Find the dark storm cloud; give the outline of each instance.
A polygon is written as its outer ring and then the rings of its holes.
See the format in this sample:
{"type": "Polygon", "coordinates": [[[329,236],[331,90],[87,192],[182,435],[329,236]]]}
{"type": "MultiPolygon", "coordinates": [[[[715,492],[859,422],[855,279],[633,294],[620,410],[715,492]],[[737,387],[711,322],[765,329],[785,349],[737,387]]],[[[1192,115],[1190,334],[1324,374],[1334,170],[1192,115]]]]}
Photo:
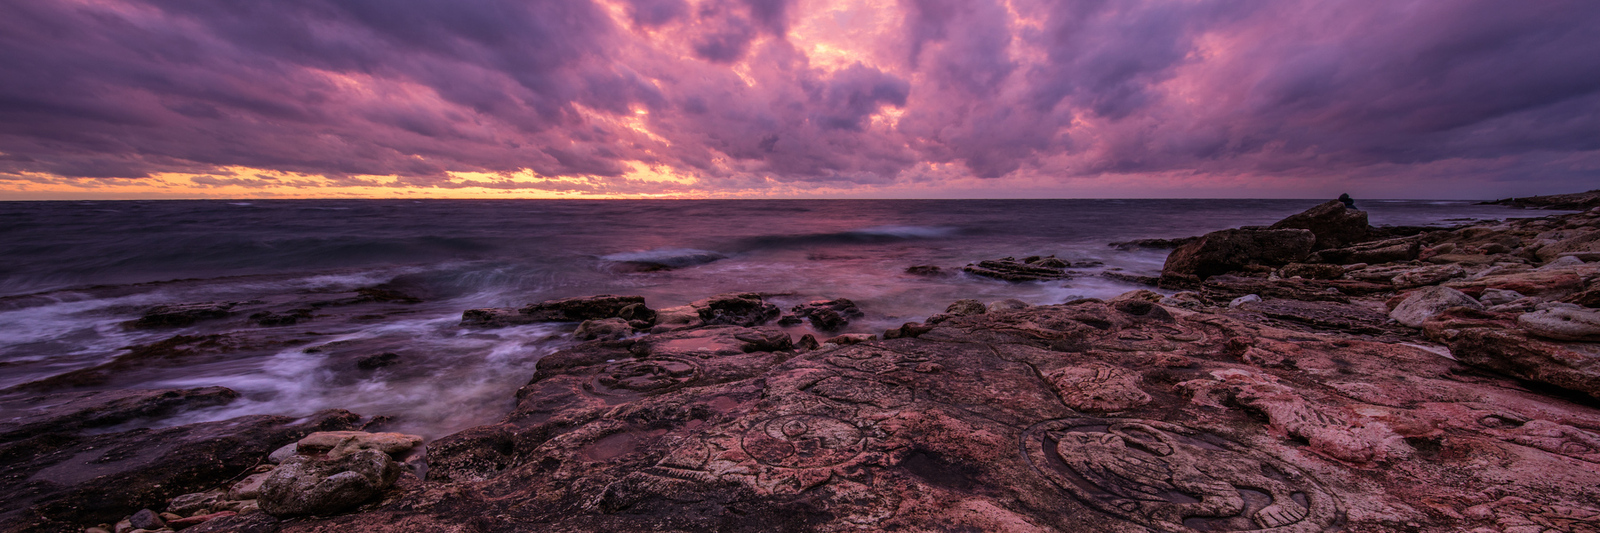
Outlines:
{"type": "MultiPolygon", "coordinates": [[[[980,178],[1192,171],[1210,175],[1361,175],[1366,169],[1454,161],[1490,180],[1593,180],[1600,129],[1600,4],[1577,0],[1522,3],[1489,0],[1357,2],[1234,0],[902,0],[894,6],[897,24],[872,28],[874,49],[826,68],[796,33],[807,15],[850,6],[785,0],[615,0],[615,5],[579,0],[289,0],[270,2],[13,0],[0,5],[0,174],[40,173],[71,178],[135,178],[158,172],[214,173],[233,166],[331,176],[394,175],[411,184],[443,184],[448,171],[503,173],[527,169],[544,176],[616,177],[638,162],[695,173],[711,188],[761,187],[771,183],[880,184],[904,179],[921,164],[953,164],[980,178]]],[[[224,176],[206,184],[271,185],[224,176]]],[[[584,190],[605,190],[603,179],[583,183],[584,190]]]]}

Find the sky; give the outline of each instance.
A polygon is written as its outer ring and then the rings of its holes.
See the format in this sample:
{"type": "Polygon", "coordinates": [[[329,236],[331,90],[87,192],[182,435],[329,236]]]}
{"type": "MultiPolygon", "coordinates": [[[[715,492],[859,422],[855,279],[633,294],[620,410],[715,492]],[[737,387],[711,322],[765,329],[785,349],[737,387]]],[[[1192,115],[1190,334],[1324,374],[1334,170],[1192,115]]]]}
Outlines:
{"type": "Polygon", "coordinates": [[[0,3],[0,199],[360,197],[591,198],[1323,198],[1347,192],[1359,198],[1492,198],[1600,189],[1600,2],[1589,0],[276,0],[8,0],[0,3]]]}

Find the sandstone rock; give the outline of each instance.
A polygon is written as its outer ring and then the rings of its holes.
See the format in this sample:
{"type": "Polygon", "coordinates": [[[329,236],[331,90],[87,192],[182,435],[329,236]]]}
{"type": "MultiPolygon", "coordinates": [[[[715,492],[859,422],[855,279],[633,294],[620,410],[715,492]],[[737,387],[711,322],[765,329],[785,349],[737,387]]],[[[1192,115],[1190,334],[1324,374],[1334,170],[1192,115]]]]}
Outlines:
{"type": "Polygon", "coordinates": [[[167,512],[183,515],[192,515],[197,512],[209,510],[211,506],[224,499],[227,495],[227,491],[217,490],[212,491],[191,493],[178,496],[170,500],[165,508],[167,512]]]}
{"type": "Polygon", "coordinates": [[[1368,233],[1368,218],[1366,212],[1347,207],[1342,201],[1334,200],[1319,205],[1300,213],[1286,218],[1270,226],[1269,229],[1301,229],[1310,230],[1316,237],[1313,249],[1318,250],[1343,247],[1364,240],[1368,233]]]}
{"type": "Polygon", "coordinates": [[[1130,241],[1109,243],[1110,246],[1118,250],[1151,249],[1172,249],[1197,240],[1201,237],[1184,237],[1186,238],[1168,239],[1161,239],[1157,238],[1145,239],[1139,239],[1130,241]]]}
{"type": "Polygon", "coordinates": [[[238,398],[238,392],[222,387],[204,387],[189,389],[132,389],[86,392],[73,392],[31,395],[0,400],[0,442],[19,440],[44,433],[55,433],[107,427],[140,419],[154,419],[193,409],[224,405],[238,398]]]}
{"type": "Polygon", "coordinates": [[[322,460],[307,456],[297,456],[280,465],[263,484],[259,501],[263,511],[277,517],[286,517],[313,514],[331,514],[343,511],[369,500],[394,484],[400,473],[400,467],[385,453],[370,449],[356,450],[341,457],[322,460]]]}
{"type": "Polygon", "coordinates": [[[1322,264],[1291,263],[1281,268],[1278,273],[1281,277],[1288,278],[1299,277],[1309,279],[1329,280],[1342,278],[1345,273],[1345,269],[1338,265],[1322,264]]]}
{"type": "Polygon", "coordinates": [[[1017,299],[1006,299],[993,302],[986,307],[986,313],[995,313],[1012,311],[1029,308],[1030,304],[1017,299]]]}
{"type": "MultiPolygon", "coordinates": [[[[428,480],[442,482],[479,482],[493,478],[513,465],[517,440],[515,427],[507,425],[491,425],[471,428],[431,442],[427,448],[428,480]]],[[[636,376],[618,376],[622,379],[636,376]]]]}
{"type": "Polygon", "coordinates": [[[962,299],[954,302],[947,306],[945,313],[954,316],[967,316],[987,313],[987,308],[981,301],[970,299],[962,299]]]}
{"type": "Polygon", "coordinates": [[[1065,271],[1063,267],[1049,267],[1036,264],[1032,265],[1006,258],[999,260],[986,260],[963,267],[963,271],[970,274],[1013,282],[1047,281],[1068,279],[1072,276],[1065,271]]]}
{"type": "Polygon", "coordinates": [[[1452,279],[1467,275],[1465,269],[1458,265],[1451,264],[1433,267],[1425,267],[1407,270],[1396,275],[1391,281],[1397,289],[1412,288],[1437,284],[1452,279]]]}
{"type": "Polygon", "coordinates": [[[1456,307],[1465,307],[1482,310],[1483,306],[1476,300],[1455,289],[1435,286],[1419,289],[1406,298],[1390,313],[1390,317],[1409,327],[1420,328],[1426,320],[1449,308],[1456,307]]]}
{"type": "Polygon", "coordinates": [[[634,303],[621,308],[618,312],[617,317],[630,322],[640,321],[652,324],[656,321],[656,312],[647,307],[642,303],[634,303]]]}
{"type": "Polygon", "coordinates": [[[257,512],[255,513],[240,513],[236,515],[215,517],[205,522],[184,530],[188,533],[277,533],[280,529],[280,521],[268,514],[257,512]]]}
{"type": "Polygon", "coordinates": [[[1129,291],[1107,300],[1108,305],[1123,301],[1140,300],[1148,302],[1160,302],[1164,297],[1160,294],[1152,291],[1142,290],[1129,291]]]}
{"type": "Polygon", "coordinates": [[[1582,265],[1586,262],[1577,257],[1569,255],[1565,255],[1557,258],[1538,268],[1538,270],[1552,270],[1582,265]]]}
{"type": "Polygon", "coordinates": [[[919,265],[908,267],[905,271],[907,274],[926,277],[942,277],[950,274],[940,267],[932,265],[919,265]]]}
{"type": "Polygon", "coordinates": [[[1067,367],[1050,374],[1047,378],[1067,406],[1079,411],[1100,412],[1122,411],[1143,406],[1151,401],[1151,397],[1140,389],[1141,376],[1124,369],[1103,364],[1091,364],[1083,366],[1067,367]]]}
{"type": "Polygon", "coordinates": [[[1492,306],[1510,303],[1526,297],[1517,291],[1489,288],[1483,290],[1479,297],[1479,301],[1486,306],[1492,306]]]}
{"type": "Polygon", "coordinates": [[[1538,336],[1551,339],[1571,341],[1600,341],[1600,310],[1581,308],[1552,307],[1519,316],[1516,323],[1523,329],[1538,336]]]}
{"type": "Polygon", "coordinates": [[[637,296],[597,295],[599,296],[580,297],[551,300],[523,307],[518,312],[539,321],[579,321],[619,317],[623,309],[636,304],[644,305],[644,297],[637,296]]]}
{"type": "Polygon", "coordinates": [[[1163,278],[1203,280],[1212,276],[1242,270],[1248,265],[1280,266],[1303,260],[1311,250],[1316,238],[1309,230],[1300,229],[1251,230],[1247,228],[1210,232],[1197,241],[1178,247],[1169,255],[1163,268],[1163,278]]]}
{"type": "Polygon", "coordinates": [[[679,306],[658,310],[656,314],[656,322],[651,331],[655,333],[659,333],[681,329],[697,327],[704,324],[697,309],[692,306],[679,306]]]}
{"type": "Polygon", "coordinates": [[[130,327],[143,329],[181,327],[190,326],[199,321],[225,318],[231,315],[231,310],[239,304],[235,302],[206,302],[202,303],[171,304],[154,307],[146,311],[141,318],[129,323],[130,327]]]}
{"type": "Polygon", "coordinates": [[[1536,256],[1543,261],[1553,261],[1564,255],[1600,252],[1600,230],[1592,227],[1565,231],[1552,243],[1539,247],[1536,252],[1536,256]]]}
{"type": "Polygon", "coordinates": [[[520,313],[517,309],[497,308],[482,308],[480,309],[471,309],[464,311],[460,325],[464,327],[495,328],[506,327],[536,323],[543,321],[536,317],[520,313]]]}
{"type": "Polygon", "coordinates": [[[1229,308],[1238,308],[1248,303],[1263,301],[1259,295],[1254,294],[1250,294],[1233,299],[1228,305],[1229,308]]]}
{"type": "Polygon", "coordinates": [[[362,450],[374,450],[398,457],[411,450],[423,441],[421,436],[396,433],[371,433],[360,431],[324,431],[310,434],[296,442],[297,453],[303,455],[326,453],[331,456],[345,455],[362,450]]]}
{"type": "Polygon", "coordinates": [[[298,453],[298,448],[297,443],[290,443],[271,452],[268,457],[268,462],[274,464],[279,464],[298,453]]]}
{"type": "Polygon", "coordinates": [[[763,325],[778,317],[780,312],[776,305],[764,302],[760,295],[755,293],[729,293],[698,301],[691,304],[705,324],[714,325],[731,325],[749,327],[763,325]]]}
{"type": "Polygon", "coordinates": [[[875,334],[845,334],[826,339],[823,344],[848,345],[857,344],[874,340],[877,338],[875,334]]]}
{"type": "Polygon", "coordinates": [[[181,517],[168,521],[167,524],[174,529],[181,530],[202,524],[211,520],[234,516],[238,513],[228,511],[197,515],[189,517],[181,517]]]}
{"type": "Polygon", "coordinates": [[[1204,307],[1206,303],[1202,297],[1197,293],[1189,291],[1180,291],[1169,296],[1162,298],[1159,303],[1163,305],[1176,307],[1193,310],[1204,307]]]}
{"type": "Polygon", "coordinates": [[[1364,243],[1347,247],[1319,251],[1311,255],[1314,262],[1338,264],[1342,265],[1358,263],[1376,264],[1415,260],[1421,256],[1421,245],[1418,239],[1410,237],[1405,237],[1364,243]]]}
{"type": "Polygon", "coordinates": [[[1533,337],[1517,330],[1494,327],[1471,327],[1457,329],[1449,340],[1450,351],[1463,363],[1523,379],[1581,392],[1600,400],[1600,347],[1594,344],[1554,342],[1533,337]]]}
{"type": "Polygon", "coordinates": [[[573,334],[574,338],[581,340],[616,340],[624,338],[633,333],[633,329],[629,322],[621,318],[607,318],[609,319],[587,320],[581,323],[573,334]]]}
{"type": "Polygon", "coordinates": [[[848,325],[850,320],[865,315],[854,302],[843,298],[831,300],[819,300],[793,307],[791,311],[795,317],[808,319],[818,331],[835,331],[848,325]]]}
{"type": "Polygon", "coordinates": [[[263,472],[250,475],[231,486],[226,495],[229,500],[251,500],[259,497],[262,485],[270,475],[270,472],[263,472]]]}

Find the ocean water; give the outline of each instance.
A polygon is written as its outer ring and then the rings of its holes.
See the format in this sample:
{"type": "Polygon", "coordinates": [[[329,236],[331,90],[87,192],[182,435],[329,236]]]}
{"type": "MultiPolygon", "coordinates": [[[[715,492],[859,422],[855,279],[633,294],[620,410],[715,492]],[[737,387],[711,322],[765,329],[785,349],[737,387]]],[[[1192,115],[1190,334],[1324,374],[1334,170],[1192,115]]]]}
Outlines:
{"type": "MultiPolygon", "coordinates": [[[[541,324],[489,330],[459,328],[461,311],[481,307],[511,307],[553,298],[599,294],[643,295],[652,308],[674,306],[726,291],[759,291],[784,308],[818,298],[851,298],[867,313],[845,332],[877,332],[938,313],[953,299],[1016,299],[1048,305],[1082,297],[1108,297],[1141,287],[1099,276],[1109,270],[1145,275],[1158,274],[1166,250],[1115,250],[1107,243],[1134,239],[1183,237],[1230,227],[1267,224],[1320,203],[1315,200],[847,200],[719,201],[252,200],[230,201],[0,202],[0,389],[106,363],[133,347],[181,336],[231,338],[228,350],[171,364],[120,368],[87,389],[227,386],[242,393],[241,401],[148,424],[175,424],[251,414],[303,415],[328,407],[393,418],[390,428],[436,437],[502,417],[539,358],[570,344],[571,324],[541,324]],[[317,318],[293,326],[268,328],[235,317],[171,329],[145,330],[125,326],[155,304],[222,301],[283,307],[386,282],[424,301],[321,309],[317,318]],[[1100,262],[1067,281],[1015,284],[964,275],[930,278],[904,274],[909,265],[935,265],[950,269],[984,259],[1052,254],[1068,260],[1100,262]],[[400,364],[375,370],[354,368],[356,357],[386,352],[399,354],[400,364]],[[626,266],[630,260],[674,267],[645,273],[626,266]]],[[[1441,225],[1544,214],[1459,201],[1359,200],[1374,225],[1441,225]]],[[[1,398],[30,392],[0,391],[1,398]]]]}

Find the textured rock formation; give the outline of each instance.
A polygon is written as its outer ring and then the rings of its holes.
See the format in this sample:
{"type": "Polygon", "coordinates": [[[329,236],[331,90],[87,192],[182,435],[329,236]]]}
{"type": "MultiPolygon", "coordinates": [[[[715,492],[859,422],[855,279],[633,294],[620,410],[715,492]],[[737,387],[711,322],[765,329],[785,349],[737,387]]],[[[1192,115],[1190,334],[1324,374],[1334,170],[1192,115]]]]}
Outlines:
{"type": "Polygon", "coordinates": [[[1268,229],[1307,229],[1315,235],[1314,250],[1338,248],[1365,240],[1369,230],[1367,213],[1348,206],[1340,200],[1332,200],[1274,223],[1268,229]]]}
{"type": "Polygon", "coordinates": [[[1311,250],[1316,238],[1312,232],[1302,229],[1234,229],[1214,232],[1202,236],[1199,240],[1180,246],[1169,255],[1163,268],[1163,280],[1203,280],[1212,276],[1238,271],[1253,265],[1276,267],[1304,260],[1311,250]]]}

